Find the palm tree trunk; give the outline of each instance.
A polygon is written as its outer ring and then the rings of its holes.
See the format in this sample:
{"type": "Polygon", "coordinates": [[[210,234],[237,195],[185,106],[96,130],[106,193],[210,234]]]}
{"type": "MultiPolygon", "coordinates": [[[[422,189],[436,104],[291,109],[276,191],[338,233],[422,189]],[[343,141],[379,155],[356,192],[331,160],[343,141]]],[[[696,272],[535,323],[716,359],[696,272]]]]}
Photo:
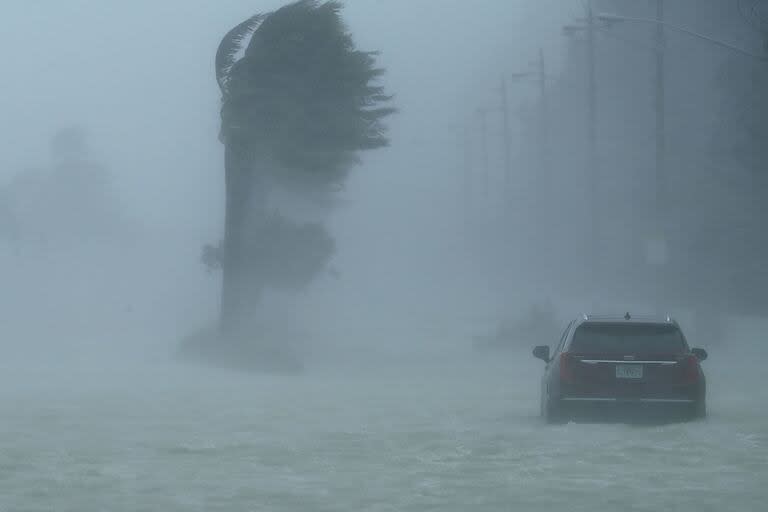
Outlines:
{"type": "Polygon", "coordinates": [[[245,323],[249,315],[248,306],[250,301],[247,274],[248,270],[244,247],[249,198],[249,177],[251,173],[249,153],[245,145],[228,139],[225,143],[225,233],[223,247],[221,304],[220,305],[220,332],[223,339],[235,339],[242,335],[245,323]]]}

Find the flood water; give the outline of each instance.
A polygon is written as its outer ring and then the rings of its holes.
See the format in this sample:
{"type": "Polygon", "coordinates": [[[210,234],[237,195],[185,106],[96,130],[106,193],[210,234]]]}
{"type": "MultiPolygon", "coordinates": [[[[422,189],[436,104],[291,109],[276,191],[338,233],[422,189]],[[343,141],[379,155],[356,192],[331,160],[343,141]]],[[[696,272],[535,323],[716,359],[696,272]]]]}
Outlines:
{"type": "Polygon", "coordinates": [[[706,365],[710,386],[709,417],[705,421],[664,425],[576,424],[545,426],[538,417],[538,380],[542,365],[523,350],[479,355],[458,349],[449,353],[421,353],[415,357],[316,358],[300,376],[252,375],[180,365],[166,361],[60,364],[50,359],[35,365],[4,364],[0,400],[0,511],[148,511],[341,510],[358,511],[457,510],[760,510],[768,496],[768,393],[761,384],[761,365],[754,356],[712,349],[706,365]]]}

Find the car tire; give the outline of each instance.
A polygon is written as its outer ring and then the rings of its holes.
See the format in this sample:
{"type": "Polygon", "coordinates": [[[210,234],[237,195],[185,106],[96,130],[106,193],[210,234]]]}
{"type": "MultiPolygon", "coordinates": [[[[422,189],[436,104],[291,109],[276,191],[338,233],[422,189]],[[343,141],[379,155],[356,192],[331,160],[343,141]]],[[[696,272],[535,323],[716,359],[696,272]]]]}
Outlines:
{"type": "Polygon", "coordinates": [[[561,405],[553,401],[547,396],[543,404],[542,411],[545,423],[552,425],[557,424],[562,424],[568,422],[561,405]]]}
{"type": "Polygon", "coordinates": [[[706,402],[703,398],[691,404],[689,409],[685,412],[685,421],[693,421],[706,418],[707,413],[706,408],[706,402]]]}
{"type": "Polygon", "coordinates": [[[702,419],[706,418],[707,414],[706,403],[706,398],[702,398],[695,403],[694,414],[693,412],[694,419],[702,419]]]}

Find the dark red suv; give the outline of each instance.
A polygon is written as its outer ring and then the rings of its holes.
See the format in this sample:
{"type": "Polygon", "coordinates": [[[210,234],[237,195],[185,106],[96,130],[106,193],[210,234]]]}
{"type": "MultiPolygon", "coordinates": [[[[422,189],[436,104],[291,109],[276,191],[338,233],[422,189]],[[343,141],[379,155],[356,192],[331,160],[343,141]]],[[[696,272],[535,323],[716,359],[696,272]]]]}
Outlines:
{"type": "Polygon", "coordinates": [[[545,361],[546,365],[541,388],[541,414],[548,423],[564,422],[581,416],[601,414],[628,413],[641,418],[676,415],[684,419],[703,418],[706,414],[706,382],[700,363],[708,357],[704,349],[690,348],[678,324],[670,318],[633,318],[628,314],[624,316],[584,316],[569,323],[556,348],[550,353],[550,346],[537,346],[533,351],[534,356],[545,361]]]}

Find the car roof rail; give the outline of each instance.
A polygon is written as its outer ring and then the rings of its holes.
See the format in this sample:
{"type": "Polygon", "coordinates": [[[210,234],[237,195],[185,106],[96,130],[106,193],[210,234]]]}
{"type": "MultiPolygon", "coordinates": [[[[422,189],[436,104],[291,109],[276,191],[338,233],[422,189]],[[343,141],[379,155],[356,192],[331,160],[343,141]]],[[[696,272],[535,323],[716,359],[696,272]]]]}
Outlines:
{"type": "Polygon", "coordinates": [[[580,318],[586,321],[592,320],[597,321],[621,321],[656,322],[663,322],[673,324],[677,324],[676,320],[669,314],[657,315],[650,315],[644,314],[638,315],[634,315],[627,311],[624,315],[616,314],[591,314],[583,313],[580,318]]]}

